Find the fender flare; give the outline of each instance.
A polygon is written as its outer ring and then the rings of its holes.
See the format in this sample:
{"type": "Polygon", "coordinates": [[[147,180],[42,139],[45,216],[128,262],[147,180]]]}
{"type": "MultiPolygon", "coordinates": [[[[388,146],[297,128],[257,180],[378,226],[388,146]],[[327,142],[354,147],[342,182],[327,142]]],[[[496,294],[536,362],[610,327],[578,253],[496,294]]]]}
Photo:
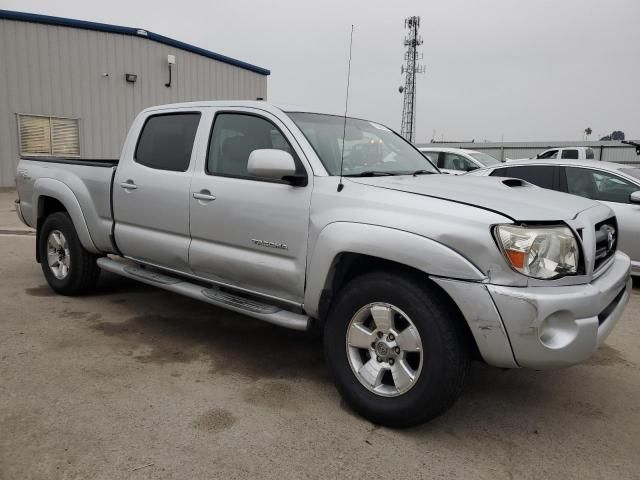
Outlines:
{"type": "Polygon", "coordinates": [[[429,275],[477,282],[486,279],[485,275],[465,257],[445,245],[428,238],[402,230],[370,224],[347,222],[337,222],[326,225],[318,236],[312,254],[308,256],[308,271],[304,302],[305,311],[311,316],[317,318],[319,314],[320,298],[335,265],[336,258],[342,253],[351,253],[367,255],[391,261],[417,269],[429,275]]]}
{"type": "Polygon", "coordinates": [[[80,205],[73,191],[65,184],[58,180],[50,178],[41,178],[36,181],[34,185],[32,203],[35,208],[35,217],[36,223],[40,212],[40,198],[44,196],[53,198],[59,201],[65,208],[71,219],[82,246],[87,250],[96,254],[102,253],[96,247],[92,239],[80,205]]]}

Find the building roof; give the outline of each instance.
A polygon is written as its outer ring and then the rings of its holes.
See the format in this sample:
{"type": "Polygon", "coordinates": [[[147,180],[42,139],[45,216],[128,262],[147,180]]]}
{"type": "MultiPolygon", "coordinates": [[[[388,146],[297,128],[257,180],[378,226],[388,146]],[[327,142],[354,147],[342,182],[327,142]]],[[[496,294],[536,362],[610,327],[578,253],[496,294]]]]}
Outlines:
{"type": "Polygon", "coordinates": [[[161,35],[143,29],[100,23],[67,18],[5,10],[0,10],[0,19],[12,20],[50,25],[61,26],[133,36],[144,38],[190,52],[244,69],[252,71],[262,75],[270,75],[270,71],[266,69],[189,44],[161,35]]]}

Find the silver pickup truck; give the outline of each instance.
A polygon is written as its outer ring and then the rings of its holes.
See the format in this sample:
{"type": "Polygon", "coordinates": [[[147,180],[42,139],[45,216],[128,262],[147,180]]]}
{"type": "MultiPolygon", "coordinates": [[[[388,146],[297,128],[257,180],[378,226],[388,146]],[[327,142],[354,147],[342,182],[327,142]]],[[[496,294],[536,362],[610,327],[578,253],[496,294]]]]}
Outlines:
{"type": "Polygon", "coordinates": [[[119,161],[39,158],[22,158],[17,169],[18,213],[25,224],[37,228],[37,258],[52,289],[66,296],[93,290],[101,269],[288,328],[323,330],[326,360],[339,391],[355,410],[374,422],[391,426],[406,426],[424,422],[444,411],[460,393],[472,357],[498,367],[543,369],[570,365],[587,359],[605,339],[621,315],[630,295],[630,259],[616,249],[617,223],[609,207],[583,198],[544,190],[517,179],[443,176],[420,152],[387,127],[371,121],[277,108],[264,102],[196,102],[144,109],[132,124],[119,161]]]}

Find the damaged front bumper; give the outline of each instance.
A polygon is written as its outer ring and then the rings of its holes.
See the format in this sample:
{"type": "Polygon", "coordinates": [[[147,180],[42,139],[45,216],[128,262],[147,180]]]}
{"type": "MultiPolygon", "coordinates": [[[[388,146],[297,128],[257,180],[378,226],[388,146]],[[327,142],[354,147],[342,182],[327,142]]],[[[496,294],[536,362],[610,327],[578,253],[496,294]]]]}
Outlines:
{"type": "Polygon", "coordinates": [[[507,331],[516,361],[522,367],[541,369],[568,366],[588,359],[607,337],[620,317],[630,297],[631,283],[629,257],[619,251],[605,273],[586,285],[517,288],[489,285],[488,289],[497,307],[507,331]]]}
{"type": "Polygon", "coordinates": [[[590,357],[604,341],[620,317],[630,297],[631,284],[629,256],[618,251],[608,269],[590,283],[581,285],[542,287],[511,287],[446,279],[434,279],[455,301],[468,323],[482,357],[488,364],[505,368],[522,367],[540,369],[563,367],[578,363],[590,357]]]}

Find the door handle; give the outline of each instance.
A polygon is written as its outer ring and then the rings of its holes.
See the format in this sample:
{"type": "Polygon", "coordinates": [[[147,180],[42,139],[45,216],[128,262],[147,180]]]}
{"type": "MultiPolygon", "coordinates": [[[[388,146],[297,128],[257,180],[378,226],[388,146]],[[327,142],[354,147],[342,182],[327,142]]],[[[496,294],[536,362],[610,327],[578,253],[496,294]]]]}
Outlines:
{"type": "Polygon", "coordinates": [[[208,202],[216,199],[216,197],[212,195],[211,194],[208,190],[202,190],[199,192],[195,192],[192,194],[193,198],[199,200],[208,202]]]}
{"type": "Polygon", "coordinates": [[[128,182],[124,182],[120,183],[120,187],[121,187],[128,190],[133,190],[138,188],[136,184],[131,180],[126,181],[128,182]]]}

